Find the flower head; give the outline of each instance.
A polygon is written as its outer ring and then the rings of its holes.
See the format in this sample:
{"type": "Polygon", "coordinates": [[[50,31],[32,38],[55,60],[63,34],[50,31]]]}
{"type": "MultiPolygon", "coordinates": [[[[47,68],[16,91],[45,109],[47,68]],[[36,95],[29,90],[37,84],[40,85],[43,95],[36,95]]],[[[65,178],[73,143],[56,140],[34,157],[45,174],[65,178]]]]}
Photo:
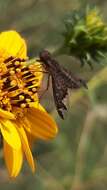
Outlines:
{"type": "Polygon", "coordinates": [[[42,72],[36,72],[36,65],[39,65],[39,63],[32,66],[26,66],[27,54],[27,50],[25,41],[20,36],[17,32],[13,31],[7,31],[0,34],[0,94],[0,129],[3,139],[3,147],[5,160],[7,167],[9,173],[11,177],[16,177],[20,171],[23,161],[23,156],[24,154],[33,172],[35,171],[35,166],[33,157],[31,152],[30,145],[30,139],[38,138],[45,140],[53,138],[57,133],[57,128],[56,124],[52,118],[44,109],[39,103],[37,94],[37,90],[40,86],[41,81],[42,77],[42,72]]]}
{"type": "Polygon", "coordinates": [[[80,59],[80,60],[83,66],[86,63],[92,66],[93,61],[95,61],[99,62],[100,58],[104,58],[107,50],[107,25],[103,20],[100,14],[99,15],[99,10],[96,8],[91,8],[93,9],[88,8],[83,11],[84,12],[75,11],[70,15],[68,17],[65,21],[66,30],[64,33],[64,43],[62,49],[63,49],[63,53],[68,53],[66,54],[72,55],[80,59]]]}

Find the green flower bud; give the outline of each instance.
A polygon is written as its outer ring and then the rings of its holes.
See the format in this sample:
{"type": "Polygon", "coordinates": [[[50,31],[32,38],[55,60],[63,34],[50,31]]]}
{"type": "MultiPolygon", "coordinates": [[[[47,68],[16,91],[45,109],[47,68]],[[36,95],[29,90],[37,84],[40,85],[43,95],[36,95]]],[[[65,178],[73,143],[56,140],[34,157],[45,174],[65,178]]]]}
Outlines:
{"type": "Polygon", "coordinates": [[[99,15],[99,11],[97,8],[94,8],[90,9],[85,9],[83,13],[75,11],[65,20],[65,31],[63,35],[64,37],[63,49],[63,53],[74,56],[80,59],[82,65],[84,65],[86,63],[90,65],[92,68],[92,64],[96,61],[99,63],[101,58],[104,58],[107,51],[107,25],[103,20],[100,14],[99,15]]]}

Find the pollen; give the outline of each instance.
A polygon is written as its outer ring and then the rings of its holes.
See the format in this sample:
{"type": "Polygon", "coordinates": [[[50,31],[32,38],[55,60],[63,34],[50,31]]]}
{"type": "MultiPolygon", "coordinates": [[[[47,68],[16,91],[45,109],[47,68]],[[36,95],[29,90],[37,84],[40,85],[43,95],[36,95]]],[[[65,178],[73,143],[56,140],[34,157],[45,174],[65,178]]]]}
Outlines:
{"type": "Polygon", "coordinates": [[[28,102],[31,102],[31,99],[28,99],[27,97],[26,102],[30,103],[28,102]]]}
{"type": "Polygon", "coordinates": [[[15,63],[16,66],[20,65],[20,64],[17,60],[15,63]]]}
{"type": "Polygon", "coordinates": [[[37,88],[38,90],[37,81],[37,77],[35,73],[32,69],[32,67],[26,65],[26,61],[23,59],[11,57],[10,57],[4,61],[0,66],[0,107],[5,110],[12,111],[12,108],[14,111],[14,108],[26,108],[30,107],[30,103],[33,102],[35,102],[37,98],[37,88]]]}
{"type": "Polygon", "coordinates": [[[26,106],[25,102],[24,104],[23,102],[21,105],[21,108],[25,108],[26,106]]]}
{"type": "Polygon", "coordinates": [[[20,73],[21,71],[21,69],[17,68],[16,67],[16,72],[20,73]]]}
{"type": "Polygon", "coordinates": [[[19,100],[24,100],[24,96],[23,95],[19,95],[19,100]]]}
{"type": "Polygon", "coordinates": [[[15,73],[15,71],[14,70],[10,70],[10,75],[14,75],[15,73]]]}
{"type": "Polygon", "coordinates": [[[16,80],[12,80],[10,84],[12,86],[13,86],[17,85],[17,81],[16,80]]]}
{"type": "Polygon", "coordinates": [[[35,92],[38,90],[36,88],[32,88],[32,91],[35,92]]]}

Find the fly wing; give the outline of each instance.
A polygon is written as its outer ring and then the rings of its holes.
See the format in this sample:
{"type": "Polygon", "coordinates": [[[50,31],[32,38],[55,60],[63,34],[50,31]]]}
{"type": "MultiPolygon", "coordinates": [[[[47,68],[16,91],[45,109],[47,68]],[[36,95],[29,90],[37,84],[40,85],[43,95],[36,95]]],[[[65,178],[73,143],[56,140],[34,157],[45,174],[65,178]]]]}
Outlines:
{"type": "Polygon", "coordinates": [[[63,79],[64,77],[65,81],[65,82],[67,86],[67,88],[72,89],[79,89],[77,88],[83,87],[88,88],[86,83],[85,80],[82,79],[73,75],[72,73],[68,71],[64,68],[62,70],[63,79]]]}
{"type": "Polygon", "coordinates": [[[63,102],[66,97],[66,96],[68,93],[67,85],[66,84],[63,77],[61,76],[63,75],[56,75],[54,79],[52,76],[52,80],[53,94],[55,103],[57,111],[61,118],[64,119],[64,111],[68,109],[66,107],[64,103],[65,102],[63,102]]]}
{"type": "Polygon", "coordinates": [[[64,69],[61,69],[59,73],[56,72],[52,77],[52,81],[53,93],[55,103],[56,107],[56,108],[61,118],[64,119],[64,111],[67,110],[65,103],[64,105],[64,100],[68,94],[68,89],[78,89],[83,86],[83,87],[88,88],[85,81],[83,79],[75,77],[73,74],[68,71],[64,69]]]}

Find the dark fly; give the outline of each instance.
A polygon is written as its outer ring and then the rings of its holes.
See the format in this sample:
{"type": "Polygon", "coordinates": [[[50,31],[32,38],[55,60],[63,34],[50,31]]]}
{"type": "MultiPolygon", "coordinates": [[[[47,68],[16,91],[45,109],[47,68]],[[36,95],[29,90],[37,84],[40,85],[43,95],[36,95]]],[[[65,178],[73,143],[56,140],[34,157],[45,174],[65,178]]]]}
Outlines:
{"type": "Polygon", "coordinates": [[[40,60],[38,61],[41,61],[46,72],[48,72],[49,76],[50,79],[50,77],[52,78],[52,82],[53,94],[56,107],[58,113],[62,119],[64,119],[64,115],[63,114],[64,110],[67,110],[67,108],[63,101],[65,101],[64,100],[68,93],[68,89],[77,89],[83,86],[83,87],[87,88],[86,82],[83,79],[75,77],[72,73],[67,70],[59,65],[59,64],[52,56],[47,50],[42,50],[44,51],[40,52],[40,56],[39,54],[40,60]]]}

